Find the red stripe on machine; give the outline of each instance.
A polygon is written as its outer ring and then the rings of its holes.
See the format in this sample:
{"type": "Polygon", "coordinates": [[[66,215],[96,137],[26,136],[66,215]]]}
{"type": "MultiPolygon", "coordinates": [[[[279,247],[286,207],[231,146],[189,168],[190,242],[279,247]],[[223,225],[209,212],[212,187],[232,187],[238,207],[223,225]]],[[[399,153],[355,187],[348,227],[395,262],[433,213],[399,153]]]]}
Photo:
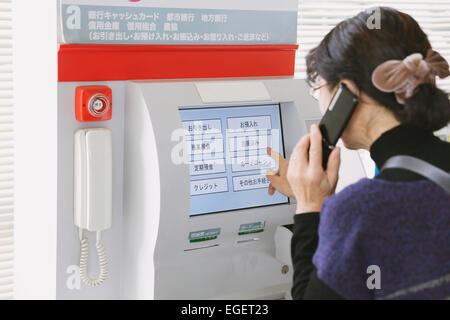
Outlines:
{"type": "Polygon", "coordinates": [[[151,79],[176,79],[199,78],[283,76],[293,76],[295,68],[295,55],[298,45],[77,45],[63,44],[59,46],[58,59],[58,78],[60,82],[91,81],[117,81],[151,79]]]}

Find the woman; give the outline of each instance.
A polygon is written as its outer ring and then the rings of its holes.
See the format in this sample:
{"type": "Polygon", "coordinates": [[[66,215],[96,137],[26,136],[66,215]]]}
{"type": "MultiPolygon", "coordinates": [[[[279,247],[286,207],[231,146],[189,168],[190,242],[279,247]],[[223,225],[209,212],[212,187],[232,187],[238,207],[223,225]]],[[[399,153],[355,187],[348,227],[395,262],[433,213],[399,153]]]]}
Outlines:
{"type": "MultiPolygon", "coordinates": [[[[280,159],[278,173],[268,176],[271,182],[269,194],[277,190],[297,200],[292,251],[294,270],[294,282],[292,293],[294,299],[450,299],[450,195],[432,181],[405,169],[386,169],[373,179],[363,179],[334,195],[340,162],[339,148],[335,149],[329,158],[327,170],[322,169],[321,133],[317,126],[313,126],[309,135],[302,138],[295,148],[289,161],[280,159]]],[[[317,83],[313,90],[318,93],[321,112],[325,112],[339,84],[344,83],[361,101],[341,137],[347,149],[367,149],[380,169],[391,156],[406,155],[421,159],[445,171],[450,173],[450,144],[435,137],[432,133],[450,122],[450,104],[448,95],[436,87],[435,78],[449,76],[449,65],[437,52],[433,51],[427,37],[413,18],[392,8],[379,8],[381,13],[381,29],[368,29],[367,22],[371,14],[364,12],[337,25],[306,58],[309,83],[317,83]]]]}

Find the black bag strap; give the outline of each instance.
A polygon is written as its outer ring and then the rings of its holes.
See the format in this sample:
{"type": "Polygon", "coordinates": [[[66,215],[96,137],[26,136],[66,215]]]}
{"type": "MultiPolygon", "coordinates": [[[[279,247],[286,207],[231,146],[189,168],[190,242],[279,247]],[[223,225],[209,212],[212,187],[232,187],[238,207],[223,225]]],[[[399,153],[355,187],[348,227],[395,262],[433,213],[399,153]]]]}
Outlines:
{"type": "Polygon", "coordinates": [[[400,169],[404,169],[418,174],[434,182],[444,189],[450,195],[450,174],[439,168],[429,163],[417,158],[409,156],[401,156],[395,156],[387,160],[383,166],[382,170],[394,168],[400,169]]]}

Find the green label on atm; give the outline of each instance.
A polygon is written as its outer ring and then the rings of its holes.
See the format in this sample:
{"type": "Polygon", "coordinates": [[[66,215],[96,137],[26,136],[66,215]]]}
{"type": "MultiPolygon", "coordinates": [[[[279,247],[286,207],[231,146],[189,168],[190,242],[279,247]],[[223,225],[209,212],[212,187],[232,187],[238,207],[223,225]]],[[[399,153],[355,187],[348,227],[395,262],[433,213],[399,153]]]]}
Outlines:
{"type": "Polygon", "coordinates": [[[263,232],[265,227],[265,222],[263,221],[259,222],[257,222],[246,224],[242,224],[240,227],[238,235],[244,235],[258,233],[263,232]]]}
{"type": "Polygon", "coordinates": [[[189,237],[189,241],[192,243],[205,241],[217,239],[222,229],[218,228],[214,228],[216,229],[211,229],[198,231],[190,232],[189,237]]]}

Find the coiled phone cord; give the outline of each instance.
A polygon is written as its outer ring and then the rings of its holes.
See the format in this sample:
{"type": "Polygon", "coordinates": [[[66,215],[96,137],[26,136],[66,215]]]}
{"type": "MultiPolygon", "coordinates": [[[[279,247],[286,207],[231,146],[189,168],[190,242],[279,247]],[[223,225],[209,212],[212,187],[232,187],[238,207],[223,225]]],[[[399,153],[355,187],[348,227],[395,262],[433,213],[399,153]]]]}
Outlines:
{"type": "Polygon", "coordinates": [[[96,245],[99,263],[100,271],[97,279],[92,279],[88,277],[87,271],[89,251],[89,246],[88,239],[83,237],[83,231],[80,227],[79,232],[79,236],[81,245],[80,262],[79,268],[80,270],[80,276],[83,282],[88,286],[95,287],[100,285],[106,280],[108,273],[107,259],[104,247],[101,241],[101,233],[99,230],[96,234],[96,245]]]}

